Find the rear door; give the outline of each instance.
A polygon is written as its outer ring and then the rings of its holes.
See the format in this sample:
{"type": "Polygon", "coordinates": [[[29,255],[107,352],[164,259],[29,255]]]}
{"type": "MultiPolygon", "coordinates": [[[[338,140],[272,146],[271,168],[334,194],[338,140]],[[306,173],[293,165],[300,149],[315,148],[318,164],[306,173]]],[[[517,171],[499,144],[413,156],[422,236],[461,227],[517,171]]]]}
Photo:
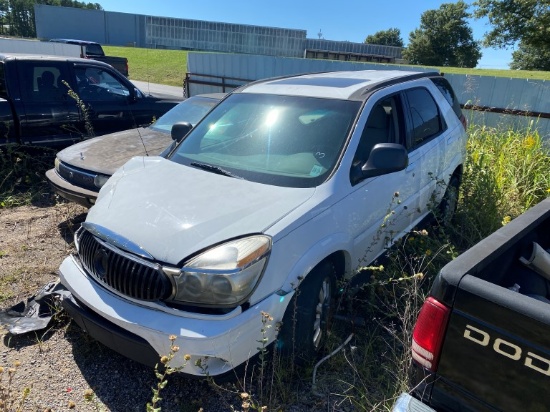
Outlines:
{"type": "Polygon", "coordinates": [[[412,175],[412,179],[415,189],[415,201],[411,204],[413,213],[411,217],[414,223],[424,217],[429,210],[437,205],[437,200],[433,196],[438,185],[442,178],[444,155],[448,129],[438,105],[427,87],[414,87],[404,91],[405,110],[408,129],[407,135],[409,152],[409,165],[406,172],[412,175]]]}
{"type": "Polygon", "coordinates": [[[15,99],[14,103],[18,108],[19,119],[21,127],[22,143],[44,145],[67,144],[81,139],[82,135],[77,127],[80,119],[79,111],[73,99],[68,96],[68,89],[64,82],[71,84],[67,62],[63,61],[31,60],[20,60],[13,63],[17,65],[17,74],[10,73],[17,76],[19,97],[15,99]]]}

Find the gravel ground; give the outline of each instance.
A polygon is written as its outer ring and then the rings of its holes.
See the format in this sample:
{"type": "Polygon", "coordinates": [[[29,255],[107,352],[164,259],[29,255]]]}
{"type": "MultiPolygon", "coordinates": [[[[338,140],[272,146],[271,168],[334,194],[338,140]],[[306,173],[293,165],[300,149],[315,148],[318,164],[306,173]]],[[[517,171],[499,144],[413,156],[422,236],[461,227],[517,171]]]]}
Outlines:
{"type": "MultiPolygon", "coordinates": [[[[61,313],[46,331],[17,336],[2,331],[1,357],[0,366],[5,367],[0,382],[0,400],[19,402],[24,388],[31,388],[20,411],[144,411],[152,396],[151,388],[156,384],[155,371],[127,359],[104,347],[90,338],[61,313]],[[12,375],[7,370],[19,363],[12,375]],[[85,399],[90,390],[94,393],[85,399]],[[13,393],[6,395],[9,387],[13,393]]],[[[31,296],[43,285],[56,278],[56,270],[65,256],[73,251],[72,234],[85,217],[86,209],[66,202],[39,206],[24,206],[8,209],[0,209],[0,307],[6,308],[31,296]]],[[[168,384],[161,394],[164,399],[160,405],[163,411],[219,411],[242,410],[242,404],[235,386],[226,384],[223,388],[216,388],[204,380],[171,375],[168,384]]],[[[309,378],[303,382],[293,382],[286,395],[286,401],[273,402],[269,410],[299,411],[340,411],[353,410],[348,402],[342,401],[342,396],[331,396],[321,399],[311,395],[309,378]],[[273,404],[283,405],[276,408],[273,404]]],[[[247,387],[247,391],[254,394],[254,390],[247,387]]]]}

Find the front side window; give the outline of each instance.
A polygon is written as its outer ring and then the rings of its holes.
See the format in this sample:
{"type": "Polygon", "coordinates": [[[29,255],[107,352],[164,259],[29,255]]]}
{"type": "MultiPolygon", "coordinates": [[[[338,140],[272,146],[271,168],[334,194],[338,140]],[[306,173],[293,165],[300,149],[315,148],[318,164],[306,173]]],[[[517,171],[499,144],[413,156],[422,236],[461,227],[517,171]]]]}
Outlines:
{"type": "Polygon", "coordinates": [[[405,91],[409,106],[409,113],[412,123],[412,143],[413,147],[417,147],[425,141],[439,134],[443,129],[441,118],[438,107],[430,93],[425,88],[417,88],[405,91]]]}
{"type": "Polygon", "coordinates": [[[85,101],[106,101],[126,99],[130,94],[128,88],[124,85],[115,77],[110,73],[98,67],[75,67],[77,82],[78,96],[85,101]]]}
{"type": "Polygon", "coordinates": [[[366,162],[372,149],[376,144],[383,143],[397,143],[404,144],[404,139],[402,136],[403,127],[402,112],[399,96],[391,96],[380,100],[374,104],[370,112],[357,149],[353,163],[356,166],[366,162]]]}
{"type": "Polygon", "coordinates": [[[325,181],[337,163],[360,106],[359,102],[341,100],[286,96],[240,93],[230,96],[210,112],[207,116],[183,141],[169,158],[175,162],[262,183],[293,187],[313,187],[325,181]]]}

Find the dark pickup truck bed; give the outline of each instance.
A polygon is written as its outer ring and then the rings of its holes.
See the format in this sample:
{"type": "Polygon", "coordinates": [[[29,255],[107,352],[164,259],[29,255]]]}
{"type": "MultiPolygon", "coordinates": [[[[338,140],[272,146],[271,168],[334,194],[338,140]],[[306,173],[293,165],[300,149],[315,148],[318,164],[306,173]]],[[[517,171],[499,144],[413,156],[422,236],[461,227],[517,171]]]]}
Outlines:
{"type": "Polygon", "coordinates": [[[448,264],[441,270],[419,315],[414,332],[412,347],[413,361],[413,395],[403,395],[393,409],[397,411],[550,411],[550,327],[549,282],[545,276],[543,266],[548,265],[546,271],[550,270],[550,257],[544,250],[550,249],[550,198],[529,210],[448,264]],[[535,258],[535,262],[542,261],[537,270],[521,261],[529,262],[533,257],[534,242],[541,247],[535,258]]]}

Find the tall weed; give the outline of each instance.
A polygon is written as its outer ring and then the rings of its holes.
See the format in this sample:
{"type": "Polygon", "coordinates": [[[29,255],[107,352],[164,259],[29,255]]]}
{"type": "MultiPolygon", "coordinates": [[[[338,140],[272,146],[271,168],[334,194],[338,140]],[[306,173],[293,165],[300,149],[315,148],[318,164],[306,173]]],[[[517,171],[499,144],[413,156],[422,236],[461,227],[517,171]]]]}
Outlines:
{"type": "Polygon", "coordinates": [[[49,169],[53,167],[54,163],[56,150],[52,149],[15,145],[0,146],[0,208],[18,206],[38,202],[49,202],[51,199],[51,194],[49,186],[45,177],[45,172],[49,169]]]}
{"type": "Polygon", "coordinates": [[[550,155],[547,144],[543,141],[535,129],[530,129],[521,132],[512,130],[500,130],[483,126],[470,128],[470,135],[467,147],[467,156],[461,188],[461,195],[457,216],[457,223],[452,229],[462,250],[470,247],[548,196],[550,188],[550,155]]]}

